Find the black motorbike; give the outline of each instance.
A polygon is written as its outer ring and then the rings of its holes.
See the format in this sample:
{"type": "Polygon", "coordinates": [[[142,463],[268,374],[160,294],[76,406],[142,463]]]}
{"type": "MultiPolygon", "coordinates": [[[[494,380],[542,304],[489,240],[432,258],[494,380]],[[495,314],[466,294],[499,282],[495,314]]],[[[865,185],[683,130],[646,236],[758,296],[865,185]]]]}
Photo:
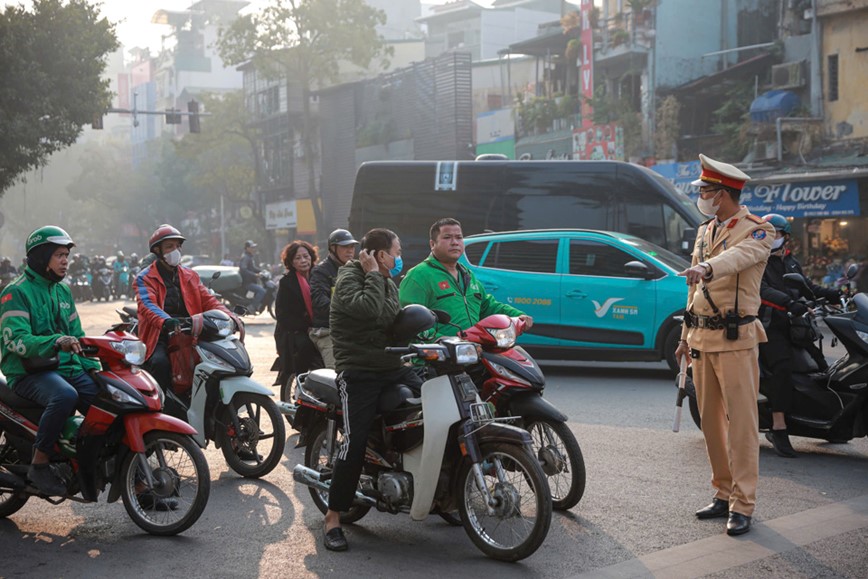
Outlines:
{"type": "MultiPolygon", "coordinates": [[[[847,353],[826,368],[822,356],[822,335],[818,332],[819,347],[794,348],[794,364],[792,377],[794,389],[791,409],[786,418],[788,434],[840,443],[868,435],[868,295],[858,292],[850,303],[855,309],[830,304],[821,299],[811,302],[813,309],[806,314],[809,323],[815,323],[816,317],[821,317],[834,335],[832,346],[839,342],[846,348],[847,353]]],[[[759,429],[766,432],[772,425],[772,410],[767,396],[771,386],[768,371],[760,364],[759,429]]],[[[698,428],[702,426],[693,381],[688,377],[685,388],[691,415],[698,428]]],[[[806,293],[811,291],[800,274],[785,274],[786,282],[806,293]]]]}
{"type": "Polygon", "coordinates": [[[98,301],[102,300],[109,301],[113,298],[112,290],[113,282],[113,270],[106,266],[101,266],[96,270],[92,280],[92,299],[98,301]]]}
{"type": "Polygon", "coordinates": [[[253,302],[253,292],[247,290],[244,284],[238,267],[232,266],[207,266],[196,266],[192,269],[197,272],[205,285],[214,295],[220,299],[234,312],[239,315],[258,315],[267,309],[272,318],[276,319],[274,308],[274,303],[277,291],[277,284],[272,280],[271,272],[263,271],[260,275],[260,282],[266,291],[260,306],[255,312],[250,307],[253,302]]]}

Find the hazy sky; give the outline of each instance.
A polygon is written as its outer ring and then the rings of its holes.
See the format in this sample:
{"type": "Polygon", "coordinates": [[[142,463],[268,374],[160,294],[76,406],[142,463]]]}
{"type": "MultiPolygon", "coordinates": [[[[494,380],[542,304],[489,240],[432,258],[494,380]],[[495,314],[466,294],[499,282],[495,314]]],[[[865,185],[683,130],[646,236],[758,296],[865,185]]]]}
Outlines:
{"type": "MultiPolygon", "coordinates": [[[[102,6],[101,13],[111,21],[116,23],[119,38],[126,50],[139,46],[152,48],[152,52],[159,50],[161,43],[161,35],[170,31],[168,26],[151,23],[151,18],[157,9],[178,10],[185,10],[192,4],[192,0],[102,0],[102,6]]],[[[267,0],[247,0],[251,3],[244,11],[256,11],[267,4],[267,0]]],[[[30,0],[15,1],[11,0],[2,0],[5,5],[12,5],[23,4],[27,7],[31,4],[30,0]]],[[[422,0],[426,4],[442,4],[448,0],[422,0]]],[[[478,0],[480,4],[487,5],[491,0],[478,0]]]]}

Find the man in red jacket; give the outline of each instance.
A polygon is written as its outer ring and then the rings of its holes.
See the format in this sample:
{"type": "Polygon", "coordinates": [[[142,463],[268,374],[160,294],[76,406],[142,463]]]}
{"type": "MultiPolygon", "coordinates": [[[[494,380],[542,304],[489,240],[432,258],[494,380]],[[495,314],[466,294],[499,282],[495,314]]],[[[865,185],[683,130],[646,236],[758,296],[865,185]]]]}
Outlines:
{"type": "Polygon", "coordinates": [[[135,281],[138,315],[138,335],[148,348],[148,369],[164,390],[172,388],[171,363],[168,354],[168,334],[179,326],[181,319],[218,308],[231,316],[240,328],[241,322],[205,288],[196,272],[180,265],[181,255],[180,249],[185,239],[175,227],[164,223],[154,232],[149,241],[150,251],[156,256],[156,260],[142,270],[135,281]]]}

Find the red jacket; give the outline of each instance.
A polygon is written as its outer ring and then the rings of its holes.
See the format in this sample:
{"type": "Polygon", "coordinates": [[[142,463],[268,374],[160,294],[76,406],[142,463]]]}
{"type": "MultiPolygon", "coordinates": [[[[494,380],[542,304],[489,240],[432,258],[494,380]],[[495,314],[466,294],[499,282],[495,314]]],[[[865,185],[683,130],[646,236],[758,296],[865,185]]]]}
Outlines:
{"type": "MultiPolygon", "coordinates": [[[[140,338],[146,345],[149,359],[153,353],[165,320],[171,318],[162,308],[165,302],[166,286],[157,269],[157,263],[152,263],[138,275],[135,282],[138,314],[138,333],[140,338]]],[[[190,316],[214,309],[220,309],[232,315],[204,286],[196,272],[183,266],[177,266],[182,298],[190,316]]]]}

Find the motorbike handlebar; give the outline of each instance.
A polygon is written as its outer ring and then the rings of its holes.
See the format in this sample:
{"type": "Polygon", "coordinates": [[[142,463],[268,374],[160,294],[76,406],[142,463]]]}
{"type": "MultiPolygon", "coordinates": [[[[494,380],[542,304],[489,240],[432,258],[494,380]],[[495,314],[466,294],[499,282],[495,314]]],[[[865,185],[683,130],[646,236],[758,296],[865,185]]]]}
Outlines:
{"type": "Polygon", "coordinates": [[[386,347],[384,351],[387,353],[404,355],[408,354],[413,353],[412,349],[408,347],[386,347]]]}

